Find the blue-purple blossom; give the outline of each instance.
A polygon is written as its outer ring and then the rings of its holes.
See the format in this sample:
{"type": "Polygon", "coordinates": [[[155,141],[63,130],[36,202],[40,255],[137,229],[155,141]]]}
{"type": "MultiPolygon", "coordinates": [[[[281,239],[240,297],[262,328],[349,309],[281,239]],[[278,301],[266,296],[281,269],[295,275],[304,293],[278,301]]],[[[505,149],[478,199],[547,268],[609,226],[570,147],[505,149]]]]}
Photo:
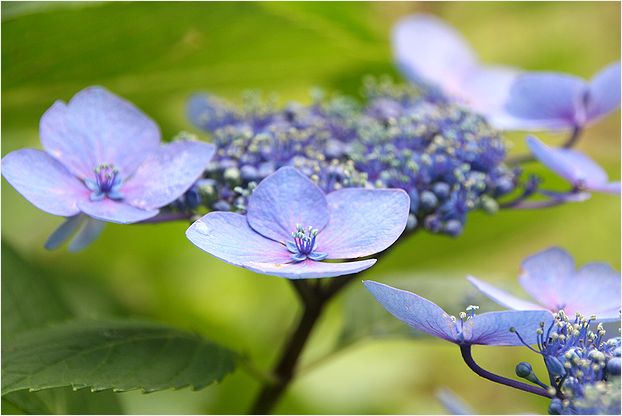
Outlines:
{"type": "Polygon", "coordinates": [[[14,188],[36,207],[51,214],[69,218],[48,240],[46,247],[54,248],[78,232],[69,249],[79,249],[94,239],[102,228],[98,221],[121,223],[135,223],[158,215],[159,208],[168,205],[185,192],[201,174],[214,153],[214,145],[193,141],[180,141],[160,145],[160,131],[156,124],[132,104],[100,87],[89,87],[79,92],[67,103],[58,100],[43,115],[40,122],[40,136],[44,150],[22,149],[10,153],[2,159],[2,174],[14,188]]]}
{"type": "Polygon", "coordinates": [[[524,290],[532,297],[533,301],[524,300],[471,276],[467,278],[476,288],[500,305],[516,310],[533,310],[544,309],[555,313],[561,310],[572,316],[577,312],[587,316],[595,315],[601,321],[619,319],[621,286],[620,273],[611,268],[608,264],[596,262],[587,264],[577,271],[573,257],[566,251],[560,248],[554,247],[535,254],[524,260],[521,267],[522,271],[519,277],[519,281],[524,290]]]}
{"type": "MultiPolygon", "coordinates": [[[[555,395],[549,407],[549,414],[620,414],[620,390],[619,386],[620,368],[620,337],[605,340],[605,331],[602,325],[594,322],[595,317],[586,318],[578,312],[572,320],[563,311],[554,314],[554,319],[549,325],[542,323],[536,331],[537,336],[535,348],[531,347],[532,343],[528,341],[524,342],[527,347],[542,356],[555,395]]],[[[517,338],[523,341],[525,334],[519,330],[515,330],[517,338]]]]}
{"type": "Polygon", "coordinates": [[[326,194],[307,177],[294,168],[284,167],[262,181],[249,197],[246,215],[228,212],[211,212],[192,224],[186,233],[191,242],[208,253],[231,264],[249,269],[259,273],[294,279],[333,277],[362,271],[372,266],[377,260],[371,259],[334,263],[321,260],[348,260],[369,256],[384,250],[396,241],[405,228],[408,215],[409,199],[406,193],[400,190],[343,189],[326,194]]]}
{"type": "Polygon", "coordinates": [[[407,17],[396,25],[393,32],[393,46],[395,59],[399,68],[410,81],[425,88],[430,85],[435,88],[440,95],[451,101],[462,104],[486,116],[488,121],[497,128],[516,127],[513,120],[507,118],[504,108],[511,86],[519,73],[518,69],[501,66],[490,66],[482,65],[466,40],[453,28],[434,16],[420,14],[407,17]]]}
{"type": "Polygon", "coordinates": [[[530,150],[539,161],[570,183],[575,191],[601,192],[620,195],[621,189],[620,181],[614,182],[610,182],[607,174],[601,167],[588,157],[582,153],[573,149],[557,148],[550,147],[535,137],[531,136],[526,139],[530,150]]]}
{"type": "Polygon", "coordinates": [[[579,77],[560,73],[540,72],[524,73],[517,77],[510,90],[505,108],[509,116],[516,119],[522,129],[537,130],[563,130],[580,128],[597,120],[615,110],[620,106],[620,62],[616,62],[606,67],[594,76],[589,82],[579,77]]]}
{"type": "Polygon", "coordinates": [[[540,321],[547,324],[552,321],[552,313],[545,311],[507,311],[483,313],[479,315],[475,313],[479,308],[472,305],[468,306],[465,312],[461,312],[457,318],[450,315],[437,305],[432,302],[413,293],[373,281],[364,281],[365,286],[385,309],[397,318],[415,329],[459,345],[506,345],[510,346],[523,345],[520,339],[509,329],[517,330],[526,336],[522,340],[529,344],[536,344],[536,331],[539,327],[540,321]]]}

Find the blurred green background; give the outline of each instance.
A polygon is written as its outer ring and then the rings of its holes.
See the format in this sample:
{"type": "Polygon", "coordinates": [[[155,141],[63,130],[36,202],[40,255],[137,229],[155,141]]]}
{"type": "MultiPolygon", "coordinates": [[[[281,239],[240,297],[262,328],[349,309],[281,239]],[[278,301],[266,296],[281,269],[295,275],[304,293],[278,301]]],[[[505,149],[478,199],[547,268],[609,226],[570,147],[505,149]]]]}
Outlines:
{"type": "MultiPolygon", "coordinates": [[[[618,2],[452,3],[10,3],[2,2],[2,155],[22,147],[39,147],[38,118],[57,99],[66,100],[83,87],[99,83],[135,103],[159,123],[167,140],[181,130],[195,131],[184,115],[185,100],[193,91],[206,90],[237,101],[242,90],[255,89],[277,93],[281,100],[309,101],[308,91],[315,86],[357,95],[364,74],[399,76],[392,63],[389,36],[392,24],[404,14],[422,11],[437,14],[462,31],[485,62],[515,65],[526,69],[567,71],[587,78],[620,56],[620,6],[618,2]]],[[[183,236],[187,224],[108,226],[99,240],[82,253],[43,250],[43,241],[62,220],[34,208],[2,180],[2,239],[67,295],[76,313],[82,317],[122,316],[147,317],[194,331],[249,354],[260,368],[268,368],[298,312],[295,295],[285,280],[259,275],[224,264],[192,246],[183,236]]],[[[547,401],[491,384],[468,371],[454,345],[430,338],[397,336],[405,329],[373,303],[357,282],[330,305],[303,358],[303,367],[321,358],[343,340],[351,340],[346,349],[304,370],[276,411],[283,413],[444,413],[444,409],[432,396],[437,389],[446,385],[480,413],[544,413],[547,401]],[[364,336],[370,332],[385,333],[384,337],[364,336]],[[340,336],[344,324],[353,329],[340,336]]],[[[419,233],[397,247],[365,277],[399,285],[431,298],[455,313],[474,300],[485,306],[463,278],[469,273],[518,291],[516,280],[521,258],[555,244],[570,250],[580,264],[599,259],[620,268],[620,199],[597,194],[587,202],[534,212],[501,212],[495,216],[471,213],[464,235],[457,239],[419,233]]],[[[187,390],[143,394],[135,392],[118,394],[126,413],[245,413],[258,387],[257,381],[240,368],[222,383],[197,392],[187,390]]],[[[579,146],[618,179],[620,168],[620,117],[618,112],[587,130],[579,146]]],[[[520,348],[479,348],[474,353],[484,366],[510,376],[517,360],[538,358],[520,348]]],[[[533,164],[527,169],[546,174],[546,184],[553,188],[564,184],[533,164]]],[[[507,135],[519,153],[524,134],[507,135]]],[[[10,264],[2,263],[2,279],[11,279],[10,264]]],[[[542,135],[550,143],[562,142],[563,135],[542,135]]]]}

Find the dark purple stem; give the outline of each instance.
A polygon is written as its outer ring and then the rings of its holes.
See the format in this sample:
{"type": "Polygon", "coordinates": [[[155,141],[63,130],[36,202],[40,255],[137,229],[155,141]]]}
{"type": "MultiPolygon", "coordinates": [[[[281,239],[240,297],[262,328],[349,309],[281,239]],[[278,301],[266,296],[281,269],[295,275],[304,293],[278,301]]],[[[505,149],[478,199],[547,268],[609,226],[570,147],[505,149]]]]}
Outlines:
{"type": "Polygon", "coordinates": [[[534,386],[514,380],[492,373],[480,367],[474,360],[471,353],[471,345],[460,345],[460,349],[462,357],[468,367],[480,376],[494,382],[521,390],[547,398],[552,398],[555,396],[551,394],[543,388],[534,386]]]}

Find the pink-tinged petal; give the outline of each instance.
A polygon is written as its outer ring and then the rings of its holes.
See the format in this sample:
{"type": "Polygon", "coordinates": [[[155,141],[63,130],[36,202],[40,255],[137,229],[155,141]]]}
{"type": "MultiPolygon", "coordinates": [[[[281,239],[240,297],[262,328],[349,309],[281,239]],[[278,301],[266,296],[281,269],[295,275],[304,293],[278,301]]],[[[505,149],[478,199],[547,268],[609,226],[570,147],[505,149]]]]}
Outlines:
{"type": "Polygon", "coordinates": [[[497,303],[508,308],[516,310],[533,310],[546,309],[545,307],[521,299],[514,296],[507,292],[478,279],[472,276],[468,276],[467,280],[477,288],[482,293],[497,303]]]}
{"type": "Polygon", "coordinates": [[[253,192],[248,202],[247,219],[250,226],[256,231],[264,236],[279,242],[284,243],[291,238],[291,233],[296,230],[296,225],[299,224],[306,228],[310,226],[321,231],[327,225],[329,218],[328,205],[324,194],[320,188],[296,169],[291,167],[283,167],[263,180],[253,192]]]}
{"type": "Polygon", "coordinates": [[[247,262],[242,266],[257,273],[286,278],[291,279],[304,279],[327,278],[358,273],[369,268],[375,264],[376,259],[372,259],[339,263],[334,263],[315,261],[308,259],[300,262],[285,264],[279,263],[257,262],[247,262]]]}
{"type": "Polygon", "coordinates": [[[364,281],[363,283],[381,305],[390,313],[413,328],[426,333],[446,340],[451,342],[458,343],[456,339],[457,335],[456,325],[445,311],[437,305],[432,302],[413,293],[373,281],[364,281]]]}
{"type": "Polygon", "coordinates": [[[318,251],[327,253],[329,259],[345,259],[363,257],[377,253],[384,250],[395,242],[404,230],[407,222],[410,205],[409,197],[403,190],[393,189],[362,189],[348,188],[329,193],[326,197],[328,203],[330,219],[328,225],[317,235],[318,251]]]}
{"type": "Polygon", "coordinates": [[[62,164],[43,151],[31,149],[22,149],[10,153],[2,159],[2,174],[5,178],[21,195],[38,208],[51,214],[67,217],[77,215],[80,211],[77,204],[80,199],[87,199],[90,192],[82,182],[70,174],[62,164]]]}
{"type": "Polygon", "coordinates": [[[478,315],[466,321],[464,333],[466,343],[486,345],[511,346],[522,346],[523,344],[516,333],[510,331],[510,327],[514,329],[528,345],[536,344],[537,332],[540,322],[544,323],[546,328],[552,322],[553,318],[552,313],[548,311],[503,311],[499,312],[489,312],[478,315]],[[471,331],[466,330],[467,325],[471,327],[471,331]]]}
{"type": "Polygon", "coordinates": [[[122,187],[121,191],[128,203],[142,209],[152,209],[164,206],[172,202],[188,190],[202,174],[215,151],[214,145],[196,141],[178,141],[163,145],[156,151],[152,153],[140,166],[130,180],[122,187]]]}
{"type": "Polygon", "coordinates": [[[621,98],[620,94],[621,84],[620,85],[621,73],[620,62],[616,62],[608,66],[593,77],[590,84],[587,105],[587,115],[589,122],[597,119],[613,111],[619,107],[621,98]]]}
{"type": "Polygon", "coordinates": [[[98,201],[82,200],[78,202],[78,206],[81,211],[89,216],[102,221],[124,224],[133,223],[145,220],[158,214],[159,210],[145,210],[137,208],[122,201],[114,201],[107,198],[98,201]]]}
{"type": "Polygon", "coordinates": [[[567,284],[568,278],[575,272],[575,264],[571,255],[561,248],[554,247],[535,254],[523,261],[521,274],[519,278],[520,283],[526,292],[530,294],[538,303],[551,311],[557,311],[563,306],[565,302],[561,295],[560,290],[562,286],[567,284]]]}
{"type": "Polygon", "coordinates": [[[558,288],[561,300],[564,304],[564,311],[572,317],[577,311],[587,317],[595,314],[598,320],[619,320],[621,283],[620,273],[611,268],[607,263],[590,263],[567,277],[563,285],[558,288]]]}
{"type": "Polygon", "coordinates": [[[600,184],[594,184],[590,185],[589,189],[593,191],[607,193],[617,195],[621,195],[621,184],[618,180],[618,182],[611,182],[600,184]]]}
{"type": "Polygon", "coordinates": [[[583,100],[588,87],[583,79],[565,74],[549,73],[525,73],[517,77],[511,88],[505,109],[509,115],[524,121],[523,130],[550,130],[569,129],[584,123],[586,115],[583,100]]]}
{"type": "Polygon", "coordinates": [[[281,264],[291,262],[291,256],[286,247],[279,243],[264,237],[251,229],[245,216],[228,212],[212,212],[204,216],[192,224],[186,232],[186,236],[191,242],[204,251],[224,261],[237,266],[242,266],[249,261],[281,264]]]}
{"type": "Polygon", "coordinates": [[[576,186],[582,187],[588,189],[594,186],[599,186],[607,182],[607,175],[601,167],[588,157],[577,151],[570,149],[562,149],[549,147],[541,141],[531,135],[526,139],[528,147],[536,158],[547,167],[576,186]]]}
{"type": "Polygon", "coordinates": [[[493,126],[500,129],[516,128],[515,124],[511,123],[514,119],[506,113],[505,106],[508,99],[511,87],[520,73],[517,69],[508,67],[487,66],[478,68],[468,75],[463,84],[463,92],[466,103],[470,108],[484,115],[493,126]]]}
{"type": "Polygon", "coordinates": [[[438,86],[449,95],[462,97],[463,93],[463,82],[466,76],[477,67],[477,59],[469,45],[460,34],[453,28],[434,16],[422,14],[408,17],[400,21],[395,27],[393,33],[393,47],[395,60],[406,77],[416,83],[422,80],[430,82],[438,86]]]}
{"type": "Polygon", "coordinates": [[[103,163],[112,163],[119,169],[123,177],[129,177],[149,154],[157,149],[160,139],[159,126],[132,104],[101,87],[89,87],[77,93],[67,104],[57,100],[40,119],[40,131],[41,141],[46,151],[60,161],[75,175],[81,178],[92,177],[94,168],[103,163]]]}

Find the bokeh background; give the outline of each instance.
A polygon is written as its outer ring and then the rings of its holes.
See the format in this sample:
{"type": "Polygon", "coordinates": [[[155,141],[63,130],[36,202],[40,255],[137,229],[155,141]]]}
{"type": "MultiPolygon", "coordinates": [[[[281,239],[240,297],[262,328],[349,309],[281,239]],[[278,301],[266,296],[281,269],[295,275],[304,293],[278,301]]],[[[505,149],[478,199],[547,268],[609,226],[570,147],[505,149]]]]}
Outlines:
{"type": "MultiPolygon", "coordinates": [[[[57,99],[66,100],[83,87],[99,84],[134,102],[159,123],[167,140],[183,129],[209,138],[191,127],[183,112],[188,95],[201,89],[236,101],[244,90],[254,89],[277,94],[284,103],[290,100],[309,102],[309,90],[315,86],[357,95],[363,76],[388,74],[400,79],[392,61],[389,34],[394,21],[411,12],[428,12],[440,16],[460,30],[486,62],[513,65],[527,69],[565,71],[588,78],[605,65],[620,58],[620,4],[615,2],[461,3],[54,3],[2,3],[2,155],[22,147],[40,147],[37,128],[40,115],[57,99]]],[[[36,209],[2,180],[2,236],[4,247],[16,251],[25,263],[5,255],[1,279],[18,278],[17,267],[34,267],[39,277],[57,284],[77,315],[85,317],[129,316],[153,319],[191,330],[248,354],[260,368],[268,368],[298,313],[296,298],[285,280],[255,274],[220,262],[192,246],[183,235],[188,224],[108,226],[100,239],[82,253],[43,250],[43,242],[61,220],[36,209]]],[[[281,413],[442,413],[446,411],[434,397],[435,390],[447,386],[480,413],[545,413],[547,401],[487,382],[469,371],[461,361],[457,347],[439,340],[409,334],[373,302],[360,284],[355,283],[333,302],[314,334],[303,360],[303,371],[277,409],[281,413]]],[[[394,249],[365,277],[412,289],[456,313],[469,303],[479,302],[483,309],[494,306],[481,300],[463,278],[469,273],[519,292],[516,280],[521,258],[555,244],[570,250],[580,264],[600,259],[620,268],[620,199],[596,194],[589,201],[541,211],[470,215],[464,235],[456,239],[419,233],[394,249]]],[[[143,394],[135,392],[116,394],[125,413],[244,413],[258,389],[258,382],[241,368],[223,382],[199,392],[186,390],[143,394]]],[[[588,129],[578,147],[602,164],[614,179],[620,178],[620,117],[618,112],[588,129]]],[[[484,366],[509,376],[520,359],[539,360],[523,348],[475,348],[475,356],[484,366]]],[[[564,184],[533,163],[526,169],[544,174],[550,188],[564,184]]],[[[514,152],[521,152],[523,133],[508,134],[514,152]]],[[[561,143],[564,135],[542,135],[549,143],[561,143]]],[[[101,393],[88,393],[86,400],[101,400],[101,393]]]]}

